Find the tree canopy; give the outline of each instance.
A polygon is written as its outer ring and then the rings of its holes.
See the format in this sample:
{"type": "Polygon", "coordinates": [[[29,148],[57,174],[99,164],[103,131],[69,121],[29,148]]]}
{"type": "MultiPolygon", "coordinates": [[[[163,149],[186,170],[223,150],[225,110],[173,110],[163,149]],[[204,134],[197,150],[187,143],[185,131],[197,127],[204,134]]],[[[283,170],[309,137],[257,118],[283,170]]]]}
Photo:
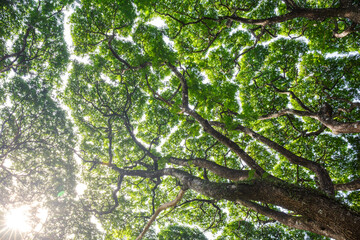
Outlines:
{"type": "Polygon", "coordinates": [[[17,4],[7,1],[1,4],[0,53],[0,101],[2,105],[0,111],[0,175],[1,203],[6,209],[23,204],[39,204],[49,210],[49,219],[43,225],[44,230],[35,232],[44,239],[178,239],[206,239],[202,232],[211,232],[218,239],[357,239],[360,234],[360,80],[360,2],[356,0],[318,1],[274,0],[270,1],[192,0],[83,0],[79,1],[21,1],[17,4]],[[70,58],[64,39],[63,15],[64,9],[72,12],[70,21],[74,58],[70,58]],[[87,187],[81,194],[74,189],[80,184],[87,187]],[[101,229],[93,222],[95,216],[101,229]],[[60,78],[65,73],[69,79],[60,78]]]}

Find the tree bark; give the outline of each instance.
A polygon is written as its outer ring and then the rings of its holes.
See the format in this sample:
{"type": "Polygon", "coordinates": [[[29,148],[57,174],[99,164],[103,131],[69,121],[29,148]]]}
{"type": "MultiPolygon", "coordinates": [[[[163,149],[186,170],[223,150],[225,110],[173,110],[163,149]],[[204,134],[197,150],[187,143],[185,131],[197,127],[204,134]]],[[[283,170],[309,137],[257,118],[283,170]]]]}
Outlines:
{"type": "MultiPolygon", "coordinates": [[[[263,143],[269,147],[287,158],[291,163],[299,165],[309,169],[313,171],[317,176],[319,180],[320,184],[320,188],[328,194],[333,195],[335,194],[333,185],[330,177],[328,172],[324,167],[317,163],[304,158],[298,156],[293,153],[275,142],[257,133],[250,129],[240,125],[237,125],[235,130],[240,131],[257,140],[263,143]]],[[[210,124],[216,126],[224,128],[227,127],[222,122],[211,121],[210,124]]]]}
{"type": "Polygon", "coordinates": [[[299,165],[309,169],[315,173],[319,180],[320,188],[330,195],[334,195],[335,194],[333,185],[329,174],[325,168],[318,163],[309,160],[298,156],[293,153],[280,145],[261,135],[255,132],[248,128],[238,125],[236,129],[248,135],[257,140],[258,140],[287,158],[291,163],[299,165]]]}
{"type": "Polygon", "coordinates": [[[263,116],[258,119],[260,120],[264,120],[278,117],[283,116],[288,114],[300,116],[304,116],[312,118],[317,120],[327,127],[328,128],[335,134],[348,133],[360,133],[360,122],[350,122],[344,123],[334,120],[329,116],[324,115],[320,113],[307,111],[303,111],[291,109],[284,109],[274,113],[268,114],[263,116]]]}
{"type": "Polygon", "coordinates": [[[283,22],[291,20],[297,18],[306,18],[312,20],[322,21],[328,18],[347,18],[351,20],[356,23],[360,23],[360,9],[356,7],[350,8],[325,8],[319,9],[301,8],[297,8],[293,10],[289,13],[282,15],[268,18],[264,19],[250,19],[239,17],[235,15],[231,16],[223,17],[224,18],[243,23],[264,26],[283,22]]]}
{"type": "Polygon", "coordinates": [[[203,127],[204,131],[208,133],[231,150],[247,164],[250,168],[255,170],[255,171],[258,176],[262,176],[265,172],[263,168],[257,164],[255,160],[250,156],[233,141],[214,129],[206,119],[205,119],[195,111],[189,108],[188,103],[188,88],[187,83],[185,78],[177,69],[177,68],[170,63],[166,63],[171,70],[178,78],[180,81],[182,89],[182,107],[183,111],[191,116],[203,127]]]}
{"type": "Polygon", "coordinates": [[[228,179],[234,181],[238,181],[247,180],[249,177],[249,170],[238,170],[225,167],[208,160],[199,158],[187,160],[171,157],[168,162],[178,165],[183,166],[189,166],[192,164],[198,167],[206,168],[206,169],[223,178],[228,179]]]}
{"type": "MultiPolygon", "coordinates": [[[[214,183],[194,177],[189,174],[175,170],[169,170],[168,174],[177,177],[184,185],[197,192],[209,197],[216,199],[223,199],[242,204],[246,201],[257,201],[283,207],[289,210],[294,211],[296,215],[301,215],[297,218],[287,214],[283,214],[283,220],[280,222],[291,227],[306,230],[329,237],[341,240],[356,240],[360,234],[360,215],[348,209],[340,203],[333,199],[313,190],[301,188],[293,185],[288,185],[287,183],[271,182],[263,179],[259,179],[244,183],[214,183]]],[[[263,211],[261,213],[272,218],[279,221],[279,218],[274,217],[274,211],[270,214],[263,211]]]]}
{"type": "Polygon", "coordinates": [[[340,191],[355,191],[360,189],[360,179],[356,179],[356,180],[347,183],[341,184],[337,184],[333,187],[335,187],[335,190],[340,191]]]}
{"type": "Polygon", "coordinates": [[[299,229],[305,230],[336,239],[343,240],[357,240],[360,235],[360,214],[349,209],[349,208],[333,198],[315,190],[301,187],[270,178],[261,178],[234,183],[216,183],[196,177],[182,170],[170,168],[167,168],[155,171],[137,170],[127,170],[118,168],[115,164],[106,165],[124,176],[135,176],[147,178],[156,178],[164,176],[171,176],[177,178],[181,183],[185,189],[190,189],[205,196],[219,200],[227,200],[236,203],[242,204],[264,215],[274,219],[285,225],[299,229]],[[254,202],[260,202],[264,204],[270,204],[284,208],[295,213],[293,215],[258,205],[254,202]]]}

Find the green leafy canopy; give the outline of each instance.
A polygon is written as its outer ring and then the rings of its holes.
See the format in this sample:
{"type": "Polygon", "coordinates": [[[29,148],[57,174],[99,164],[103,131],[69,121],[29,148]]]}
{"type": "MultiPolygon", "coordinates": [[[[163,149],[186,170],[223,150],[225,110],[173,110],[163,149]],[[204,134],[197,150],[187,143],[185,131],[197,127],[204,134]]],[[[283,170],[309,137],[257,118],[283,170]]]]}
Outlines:
{"type": "Polygon", "coordinates": [[[360,143],[360,48],[359,44],[360,18],[360,2],[351,0],[325,1],[265,0],[259,1],[207,0],[123,0],[31,1],[25,0],[15,4],[9,1],[1,2],[0,53],[0,135],[0,196],[7,196],[1,204],[10,208],[11,196],[24,205],[21,191],[27,187],[26,196],[31,193],[50,210],[50,219],[41,233],[44,239],[184,239],[206,239],[205,233],[213,239],[357,239],[359,235],[360,143]],[[64,40],[64,9],[72,10],[69,23],[74,47],[68,48],[64,40]],[[80,183],[87,188],[81,194],[75,190],[80,183]],[[15,183],[20,178],[27,182],[23,186],[15,183]],[[24,170],[30,170],[29,175],[19,176],[24,170]],[[73,50],[74,57],[70,58],[69,49],[73,50]],[[5,164],[10,158],[12,166],[5,164]]]}

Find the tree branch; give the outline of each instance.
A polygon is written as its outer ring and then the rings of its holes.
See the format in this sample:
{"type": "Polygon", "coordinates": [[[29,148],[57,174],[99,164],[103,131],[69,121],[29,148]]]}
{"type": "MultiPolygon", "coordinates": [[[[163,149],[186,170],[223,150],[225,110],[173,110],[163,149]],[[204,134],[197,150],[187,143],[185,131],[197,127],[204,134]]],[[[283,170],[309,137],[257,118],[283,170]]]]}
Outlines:
{"type": "Polygon", "coordinates": [[[303,111],[292,109],[284,109],[277,112],[268,114],[260,117],[259,120],[265,120],[275,118],[289,114],[300,116],[303,116],[315,118],[317,117],[317,114],[312,112],[307,111],[303,111]]]}
{"type": "Polygon", "coordinates": [[[138,70],[143,68],[147,66],[151,66],[151,64],[150,62],[146,62],[142,64],[139,66],[132,66],[125,60],[119,56],[112,46],[111,43],[115,36],[116,35],[113,35],[109,38],[108,43],[108,47],[115,58],[125,65],[127,68],[122,71],[124,72],[128,70],[138,70]]]}
{"type": "Polygon", "coordinates": [[[342,184],[335,184],[335,186],[334,186],[336,191],[355,191],[360,189],[360,179],[356,179],[356,180],[346,183],[342,184]]]}
{"type": "Polygon", "coordinates": [[[281,94],[285,94],[289,95],[294,99],[295,99],[298,104],[305,110],[309,112],[312,112],[311,109],[308,108],[294,93],[294,92],[287,90],[289,91],[281,90],[279,89],[272,84],[267,84],[270,86],[278,93],[281,94]]]}
{"type": "Polygon", "coordinates": [[[169,162],[177,165],[184,166],[188,166],[188,167],[192,164],[198,167],[206,168],[207,169],[215,174],[220,177],[228,179],[234,181],[240,181],[245,180],[249,178],[249,171],[247,170],[238,170],[225,167],[208,160],[199,158],[193,159],[182,159],[171,157],[170,156],[169,161],[169,162]]]}
{"type": "Polygon", "coordinates": [[[247,24],[250,24],[264,26],[283,22],[291,20],[297,18],[306,18],[312,20],[316,20],[321,21],[328,18],[348,18],[356,23],[360,23],[360,14],[359,16],[360,9],[354,7],[349,8],[320,8],[316,9],[304,8],[297,8],[286,14],[272,17],[264,19],[250,19],[239,17],[236,15],[229,16],[225,16],[218,19],[231,19],[231,20],[247,24]]]}
{"type": "Polygon", "coordinates": [[[172,201],[166,203],[160,206],[155,212],[144,228],[140,235],[135,239],[138,240],[142,239],[152,224],[160,213],[160,212],[165,210],[168,208],[175,206],[183,197],[186,191],[187,190],[181,189],[178,194],[176,198],[172,201]]]}
{"type": "Polygon", "coordinates": [[[220,142],[226,146],[230,149],[247,164],[250,168],[255,170],[255,171],[258,176],[262,176],[265,172],[265,171],[261,166],[257,164],[255,160],[251,157],[233,141],[219,132],[214,129],[206,119],[205,119],[194,110],[190,109],[188,103],[189,102],[188,97],[188,89],[187,82],[185,78],[177,69],[177,68],[170,63],[166,63],[172,71],[179,79],[182,87],[182,107],[183,111],[191,116],[197,121],[198,121],[203,128],[205,132],[209,133],[211,135],[220,142]]]}
{"type": "MultiPolygon", "coordinates": [[[[240,131],[246,134],[256,140],[261,142],[282,155],[288,159],[290,163],[296,164],[302,166],[311,170],[316,174],[319,179],[320,184],[320,188],[328,194],[333,195],[335,194],[333,185],[329,174],[325,168],[318,163],[309,160],[298,156],[293,153],[277,143],[255,132],[251,129],[241,125],[237,125],[234,130],[240,131]]],[[[213,125],[220,126],[224,128],[225,124],[217,122],[209,122],[213,125]]]]}
{"type": "Polygon", "coordinates": [[[356,31],[355,27],[358,25],[356,23],[352,23],[349,27],[342,32],[341,33],[337,32],[337,29],[334,30],[334,37],[338,38],[342,38],[347,36],[352,33],[356,31]]]}
{"type": "Polygon", "coordinates": [[[311,219],[307,219],[303,217],[298,217],[292,216],[288,214],[271,209],[267,207],[262,206],[256,203],[249,201],[238,201],[238,203],[255,211],[263,215],[271,218],[285,225],[298,229],[309,231],[309,230],[315,233],[322,235],[329,235],[329,231],[331,234],[335,234],[331,229],[329,230],[327,228],[325,232],[325,225],[324,227],[320,227],[319,225],[314,223],[311,219]]]}
{"type": "MultiPolygon", "coordinates": [[[[295,185],[291,185],[280,181],[268,181],[265,179],[255,179],[247,182],[227,183],[220,183],[212,182],[199,178],[179,169],[167,168],[155,171],[133,170],[127,170],[119,168],[114,164],[106,164],[121,175],[128,176],[136,176],[146,178],[155,178],[163,176],[172,176],[179,180],[186,189],[191,189],[198,193],[214,199],[222,199],[234,202],[249,201],[258,201],[283,207],[283,208],[294,211],[313,223],[315,227],[319,225],[325,236],[338,238],[337,233],[342,233],[346,236],[343,229],[352,229],[348,234],[354,234],[354,228],[360,235],[360,229],[357,227],[360,220],[360,215],[350,210],[332,198],[330,198],[321,193],[302,188],[295,185]],[[344,216],[341,218],[336,218],[339,216],[344,216]],[[333,219],[338,219],[334,223],[333,219]]],[[[306,230],[315,231],[312,228],[306,230]]]]}
{"type": "Polygon", "coordinates": [[[99,215],[105,215],[113,212],[119,205],[117,194],[120,190],[124,175],[119,175],[117,183],[117,185],[116,189],[114,189],[112,193],[112,197],[114,201],[114,205],[107,210],[105,211],[99,211],[95,209],[89,209],[89,207],[84,206],[86,211],[94,212],[95,213],[99,215]]]}
{"type": "Polygon", "coordinates": [[[321,111],[316,113],[307,111],[301,111],[293,109],[284,109],[277,112],[268,114],[260,117],[259,120],[263,120],[270,119],[282,116],[289,114],[305,117],[309,117],[315,119],[319,121],[328,128],[335,134],[346,133],[360,133],[360,122],[344,122],[346,123],[335,121],[337,120],[332,119],[332,117],[325,114],[321,113],[321,111]]]}

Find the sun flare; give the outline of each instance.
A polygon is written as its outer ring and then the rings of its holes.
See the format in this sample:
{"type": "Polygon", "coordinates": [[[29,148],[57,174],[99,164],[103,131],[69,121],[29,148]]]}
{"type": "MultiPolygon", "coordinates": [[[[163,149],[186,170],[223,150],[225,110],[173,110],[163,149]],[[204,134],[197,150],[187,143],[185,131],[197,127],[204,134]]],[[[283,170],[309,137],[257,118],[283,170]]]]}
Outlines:
{"type": "Polygon", "coordinates": [[[29,212],[29,208],[25,206],[17,208],[11,210],[6,214],[5,221],[7,228],[18,231],[23,232],[27,232],[31,230],[29,212]]]}

